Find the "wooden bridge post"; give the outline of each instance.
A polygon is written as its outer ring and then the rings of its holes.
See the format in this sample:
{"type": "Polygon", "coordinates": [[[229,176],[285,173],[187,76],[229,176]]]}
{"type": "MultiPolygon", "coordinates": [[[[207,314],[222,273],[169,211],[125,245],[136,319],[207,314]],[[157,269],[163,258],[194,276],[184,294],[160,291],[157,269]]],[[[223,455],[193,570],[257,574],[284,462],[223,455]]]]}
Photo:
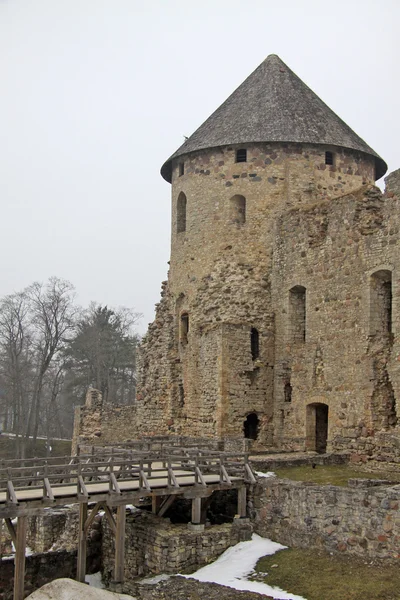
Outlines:
{"type": "Polygon", "coordinates": [[[202,506],[201,504],[202,500],[201,497],[194,497],[192,500],[192,506],[191,523],[195,525],[200,525],[201,523],[201,510],[202,506]]]}
{"type": "Polygon", "coordinates": [[[86,535],[85,524],[87,519],[88,507],[87,503],[81,502],[79,505],[79,522],[78,545],[77,568],[77,581],[84,583],[85,582],[86,568],[87,546],[87,539],[86,535]]]}
{"type": "Polygon", "coordinates": [[[152,513],[154,514],[158,514],[159,511],[162,503],[163,498],[161,496],[157,496],[153,495],[152,498],[152,513]]]}
{"type": "Polygon", "coordinates": [[[126,505],[117,506],[117,516],[115,540],[115,555],[114,578],[114,583],[123,583],[124,579],[125,548],[126,513],[126,505]]]}
{"type": "Polygon", "coordinates": [[[247,491],[245,486],[243,486],[238,489],[238,514],[240,518],[246,518],[247,514],[247,491]]]}
{"type": "Polygon", "coordinates": [[[25,559],[26,544],[27,516],[19,516],[17,522],[16,540],[15,549],[14,582],[14,600],[23,600],[24,596],[25,559]]]}

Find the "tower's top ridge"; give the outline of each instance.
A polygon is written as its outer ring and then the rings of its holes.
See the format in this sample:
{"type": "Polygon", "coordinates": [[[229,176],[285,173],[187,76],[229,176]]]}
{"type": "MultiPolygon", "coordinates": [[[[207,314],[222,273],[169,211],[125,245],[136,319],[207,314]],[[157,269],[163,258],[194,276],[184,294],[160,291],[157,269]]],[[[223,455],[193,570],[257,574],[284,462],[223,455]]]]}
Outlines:
{"type": "Polygon", "coordinates": [[[172,160],[182,155],[199,150],[229,145],[256,142],[291,142],[338,146],[362,152],[375,157],[377,179],[387,171],[387,165],[374,150],[370,147],[308,87],[277,55],[270,54],[227,99],[184,143],[162,166],[161,174],[167,181],[171,181],[172,160]]]}

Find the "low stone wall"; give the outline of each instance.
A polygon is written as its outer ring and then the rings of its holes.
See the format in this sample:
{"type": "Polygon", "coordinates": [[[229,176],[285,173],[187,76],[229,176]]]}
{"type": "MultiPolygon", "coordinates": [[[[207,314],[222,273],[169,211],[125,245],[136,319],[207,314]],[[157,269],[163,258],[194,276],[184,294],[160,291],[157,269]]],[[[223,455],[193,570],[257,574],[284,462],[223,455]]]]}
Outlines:
{"type": "MultiPolygon", "coordinates": [[[[55,552],[35,554],[26,557],[25,576],[25,596],[33,592],[33,591],[57,578],[66,577],[75,579],[76,573],[76,552],[59,551],[55,552]]],[[[0,600],[12,600],[13,596],[14,574],[14,558],[7,558],[0,561],[0,600]]]]}
{"type": "Polygon", "coordinates": [[[373,435],[363,436],[363,429],[359,429],[355,430],[353,439],[341,438],[336,438],[334,445],[335,451],[339,451],[345,448],[348,450],[350,462],[360,462],[374,469],[394,470],[398,470],[400,465],[400,425],[390,432],[373,432],[373,435]]]}
{"type": "Polygon", "coordinates": [[[353,487],[323,486],[316,484],[269,478],[261,480],[252,490],[249,504],[251,516],[257,533],[293,547],[303,547],[316,546],[331,552],[341,552],[371,558],[400,559],[400,485],[379,485],[373,480],[353,480],[353,487]]]}
{"type": "MultiPolygon", "coordinates": [[[[187,524],[181,525],[170,523],[168,519],[158,517],[145,511],[139,511],[128,515],[126,520],[125,557],[125,580],[124,591],[129,592],[129,583],[134,577],[164,573],[172,574],[182,572],[189,572],[214,560],[229,547],[244,539],[249,539],[251,532],[251,524],[236,522],[232,524],[215,525],[207,528],[203,531],[193,531],[189,529],[187,524]]],[[[106,581],[111,581],[113,577],[114,555],[114,541],[110,533],[107,521],[103,519],[103,547],[102,551],[103,563],[103,576],[106,581]]]]}
{"type": "MultiPolygon", "coordinates": [[[[47,511],[41,515],[32,517],[28,519],[27,544],[33,552],[43,552],[59,550],[76,551],[78,541],[79,519],[79,510],[78,505],[68,507],[64,507],[47,511]]],[[[101,515],[97,515],[92,523],[88,533],[88,556],[92,563],[98,557],[98,564],[100,569],[101,545],[101,515]]]]}
{"type": "Polygon", "coordinates": [[[279,468],[286,467],[292,467],[304,465],[337,465],[348,464],[350,457],[350,453],[348,452],[319,454],[307,452],[308,453],[301,453],[289,452],[284,454],[280,453],[256,456],[251,456],[251,463],[254,470],[263,472],[272,471],[279,468]]]}

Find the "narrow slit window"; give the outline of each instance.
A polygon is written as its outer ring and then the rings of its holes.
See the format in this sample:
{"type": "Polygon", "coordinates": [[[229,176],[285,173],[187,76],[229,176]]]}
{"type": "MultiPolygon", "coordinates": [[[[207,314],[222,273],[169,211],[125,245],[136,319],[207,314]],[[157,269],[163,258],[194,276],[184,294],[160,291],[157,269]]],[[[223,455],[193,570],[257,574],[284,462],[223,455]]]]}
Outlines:
{"type": "Polygon", "coordinates": [[[177,204],[177,233],[180,233],[186,231],[186,218],[187,200],[185,194],[181,192],[178,197],[177,204]]]}
{"type": "Polygon", "coordinates": [[[287,381],[284,386],[284,401],[287,402],[291,402],[292,400],[292,386],[290,382],[291,381],[287,381]]]}
{"type": "Polygon", "coordinates": [[[179,386],[179,407],[182,408],[184,407],[185,403],[185,396],[184,387],[183,383],[180,383],[179,386]]]}
{"type": "Polygon", "coordinates": [[[183,176],[185,171],[184,166],[184,162],[180,162],[179,165],[179,176],[183,176]]]}
{"type": "Polygon", "coordinates": [[[252,359],[255,360],[259,357],[259,333],[257,329],[253,328],[251,330],[251,351],[252,359]]]}
{"type": "Polygon", "coordinates": [[[236,152],[236,162],[238,163],[247,162],[247,149],[238,149],[236,152]]]}
{"type": "Polygon", "coordinates": [[[188,313],[183,313],[180,318],[180,339],[181,343],[185,345],[188,343],[189,321],[189,317],[188,313]]]}
{"type": "Polygon", "coordinates": [[[328,165],[334,165],[334,155],[332,152],[328,151],[326,151],[325,154],[325,164],[328,165]]]}
{"type": "Polygon", "coordinates": [[[306,339],[306,289],[302,286],[295,286],[289,290],[289,330],[291,341],[297,343],[304,343],[306,339]]]}

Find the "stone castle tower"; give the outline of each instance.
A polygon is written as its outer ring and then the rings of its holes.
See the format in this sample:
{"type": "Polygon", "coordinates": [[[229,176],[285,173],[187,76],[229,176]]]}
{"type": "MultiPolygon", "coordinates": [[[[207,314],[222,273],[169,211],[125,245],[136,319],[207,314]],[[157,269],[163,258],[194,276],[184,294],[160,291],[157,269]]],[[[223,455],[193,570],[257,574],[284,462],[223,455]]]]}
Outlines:
{"type": "Polygon", "coordinates": [[[399,350],[399,247],[399,175],[390,175],[385,197],[373,183],[386,172],[386,163],[334,113],[275,55],[270,55],[163,165],[161,175],[172,184],[172,235],[170,270],[154,320],[142,344],[137,401],[131,435],[170,433],[237,440],[252,439],[255,446],[297,450],[369,449],[379,435],[398,435],[396,400],[400,393],[399,350]]]}
{"type": "MultiPolygon", "coordinates": [[[[170,273],[156,319],[144,343],[141,400],[151,404],[149,422],[158,422],[154,432],[166,425],[176,433],[233,438],[257,438],[260,444],[294,448],[326,446],[326,441],[343,436],[343,429],[353,429],[364,417],[363,427],[373,427],[372,418],[367,419],[369,396],[373,396],[368,369],[360,367],[370,326],[359,317],[363,300],[359,285],[368,285],[366,272],[377,270],[378,296],[387,294],[395,259],[379,256],[367,261],[367,247],[354,253],[365,218],[364,209],[375,212],[379,191],[370,186],[387,171],[385,162],[336,115],[278,58],[271,54],[165,163],[160,172],[172,185],[172,235],[170,273]],[[365,195],[347,227],[347,240],[340,239],[346,212],[342,198],[361,193],[365,195]],[[353,423],[356,405],[358,420],[353,423]],[[356,343],[362,346],[353,354],[356,343]]],[[[387,419],[396,420],[391,407],[387,419]]],[[[392,385],[384,394],[394,394],[392,385]]]]}

